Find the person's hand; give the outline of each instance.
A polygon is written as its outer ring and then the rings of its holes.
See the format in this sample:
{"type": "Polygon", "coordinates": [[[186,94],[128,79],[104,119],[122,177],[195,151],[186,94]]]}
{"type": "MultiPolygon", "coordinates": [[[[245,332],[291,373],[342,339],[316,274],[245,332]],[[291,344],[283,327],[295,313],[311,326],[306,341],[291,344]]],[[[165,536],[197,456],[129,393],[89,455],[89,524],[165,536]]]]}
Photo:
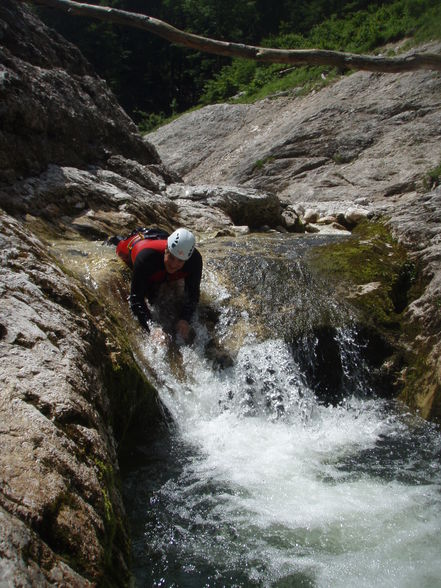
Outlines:
{"type": "Polygon", "coordinates": [[[152,341],[161,345],[163,345],[167,342],[168,338],[168,337],[161,327],[156,327],[151,330],[151,337],[152,341]]]}
{"type": "Polygon", "coordinates": [[[191,328],[189,324],[186,320],[182,319],[180,320],[179,320],[176,326],[176,334],[184,339],[185,342],[187,342],[190,336],[191,328]]]}

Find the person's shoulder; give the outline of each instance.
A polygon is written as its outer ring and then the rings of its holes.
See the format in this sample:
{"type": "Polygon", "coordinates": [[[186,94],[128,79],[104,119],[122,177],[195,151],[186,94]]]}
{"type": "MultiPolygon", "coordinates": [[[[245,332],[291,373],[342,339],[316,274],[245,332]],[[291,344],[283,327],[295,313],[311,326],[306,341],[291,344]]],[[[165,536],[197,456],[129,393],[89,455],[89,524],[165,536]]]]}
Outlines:
{"type": "Polygon", "coordinates": [[[200,265],[202,265],[202,258],[201,254],[198,249],[195,249],[194,251],[191,259],[193,259],[194,257],[195,264],[200,265]]]}
{"type": "Polygon", "coordinates": [[[150,263],[159,262],[163,259],[164,255],[159,251],[155,249],[145,247],[147,248],[142,249],[137,253],[135,261],[135,265],[139,266],[146,263],[150,263]]]}
{"type": "Polygon", "coordinates": [[[202,257],[200,253],[196,248],[188,261],[186,261],[184,268],[190,270],[194,270],[193,271],[202,267],[202,257]]]}

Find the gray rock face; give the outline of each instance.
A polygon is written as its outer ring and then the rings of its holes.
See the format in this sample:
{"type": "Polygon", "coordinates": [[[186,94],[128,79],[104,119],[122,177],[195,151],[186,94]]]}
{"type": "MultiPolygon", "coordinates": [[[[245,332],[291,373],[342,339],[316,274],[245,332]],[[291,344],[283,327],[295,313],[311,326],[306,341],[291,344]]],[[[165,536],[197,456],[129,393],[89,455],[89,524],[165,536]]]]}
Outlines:
{"type": "Polygon", "coordinates": [[[195,173],[194,177],[202,178],[201,169],[205,170],[205,179],[196,182],[210,184],[221,183],[234,183],[233,176],[227,169],[223,170],[228,163],[229,155],[231,151],[230,169],[234,169],[239,164],[240,160],[233,152],[240,149],[240,140],[234,139],[243,129],[245,134],[251,124],[250,105],[234,105],[220,104],[210,106],[185,114],[169,125],[165,125],[154,132],[147,135],[146,139],[154,144],[161,153],[161,160],[182,176],[191,184],[193,173],[199,169],[199,173],[195,173]],[[217,155],[222,158],[213,165],[217,155]]]}
{"type": "MultiPolygon", "coordinates": [[[[388,214],[393,230],[426,268],[428,285],[423,296],[409,307],[409,319],[428,328],[425,344],[430,350],[428,371],[441,381],[439,321],[440,279],[440,189],[423,196],[417,192],[424,172],[440,163],[440,76],[428,72],[391,76],[357,73],[307,97],[284,97],[248,106],[217,105],[189,114],[149,136],[150,143],[143,141],[102,80],[96,77],[80,52],[47,28],[23,4],[2,0],[0,7],[0,376],[2,383],[0,395],[0,584],[27,586],[89,586],[111,580],[115,586],[126,585],[128,553],[121,496],[113,480],[117,473],[115,413],[110,387],[116,376],[104,377],[114,358],[119,369],[131,369],[101,306],[49,257],[45,243],[30,232],[30,228],[68,238],[84,234],[94,239],[132,230],[137,224],[190,225],[197,231],[242,232],[265,225],[298,230],[308,220],[308,231],[342,230],[375,213],[388,214]]],[[[131,388],[145,390],[146,382],[131,370],[131,388]]],[[[120,410],[139,405],[130,398],[120,410]]]]}
{"type": "MultiPolygon", "coordinates": [[[[147,189],[127,176],[130,172],[130,162],[127,161],[129,171],[126,176],[98,167],[87,170],[83,170],[73,167],[48,166],[47,170],[38,177],[32,177],[0,190],[0,203],[6,211],[16,214],[37,216],[57,226],[59,230],[79,232],[97,238],[104,238],[113,232],[130,231],[139,223],[171,224],[178,207],[164,194],[165,185],[164,180],[146,168],[142,171],[143,177],[139,178],[135,170],[135,177],[157,191],[147,189]]],[[[120,156],[118,160],[120,166],[123,160],[120,156]]]]}
{"type": "MultiPolygon", "coordinates": [[[[109,401],[103,384],[99,337],[87,315],[87,299],[50,259],[44,245],[22,228],[19,222],[2,213],[0,217],[1,250],[0,293],[0,378],[2,382],[0,401],[1,423],[0,427],[2,450],[0,454],[0,514],[5,525],[0,544],[3,574],[19,578],[25,575],[29,581],[19,585],[43,585],[50,584],[84,586],[90,584],[85,578],[99,580],[103,570],[107,543],[111,553],[112,546],[105,520],[110,507],[115,521],[122,521],[124,510],[118,492],[103,481],[104,470],[117,471],[115,443],[109,428],[109,401]],[[59,559],[60,552],[65,552],[76,562],[77,572],[59,559]]],[[[116,547],[112,556],[121,561],[125,558],[116,547]]],[[[119,522],[115,524],[117,533],[123,532],[119,522]]]]}
{"type": "Polygon", "coordinates": [[[166,189],[167,196],[178,206],[180,218],[186,218],[186,224],[200,231],[207,231],[223,227],[246,225],[255,229],[267,225],[281,224],[280,203],[275,195],[252,189],[206,185],[193,186],[185,184],[172,184],[166,189]]]}
{"type": "Polygon", "coordinates": [[[162,166],[154,148],[145,144],[102,80],[96,77],[77,49],[46,28],[24,4],[3,0],[0,6],[0,258],[0,437],[0,585],[10,586],[88,586],[112,582],[117,586],[127,585],[129,552],[123,504],[117,483],[118,471],[116,444],[130,421],[127,412],[114,407],[124,399],[128,410],[149,394],[153,405],[152,391],[122,347],[102,308],[69,276],[63,273],[47,252],[47,245],[29,231],[31,225],[64,237],[87,233],[96,238],[141,221],[171,222],[176,207],[164,194],[166,182],[179,180],[162,166]],[[119,373],[125,373],[137,398],[111,394],[111,385],[117,386],[119,373]],[[118,364],[118,374],[113,374],[113,362],[118,364]]]}
{"type": "Polygon", "coordinates": [[[14,586],[22,586],[27,588],[55,586],[90,587],[94,584],[76,573],[66,564],[57,558],[49,547],[24,523],[0,507],[0,527],[2,531],[0,542],[0,585],[5,587],[14,586]]]}
{"type": "Polygon", "coordinates": [[[120,107],[104,82],[97,77],[77,49],[43,25],[25,5],[8,0],[3,0],[0,7],[0,185],[12,183],[16,179],[38,174],[46,169],[49,163],[80,167],[92,163],[105,162],[113,153],[135,159],[143,164],[160,164],[156,150],[150,145],[142,142],[133,123],[120,107]]]}
{"type": "Polygon", "coordinates": [[[171,228],[177,225],[191,224],[196,231],[218,230],[234,224],[257,226],[263,224],[274,226],[280,223],[277,198],[260,190],[242,188],[220,195],[221,189],[204,187],[206,199],[168,198],[166,185],[182,181],[179,175],[163,166],[154,147],[140,137],[134,124],[119,106],[104,82],[95,75],[78,50],[42,24],[26,6],[5,0],[0,8],[0,100],[0,203],[10,214],[30,214],[49,219],[63,230],[76,230],[100,238],[114,232],[128,231],[140,224],[159,224],[171,228]]]}
{"type": "Polygon", "coordinates": [[[265,225],[275,226],[281,223],[280,202],[275,195],[248,188],[226,188],[215,186],[190,186],[178,183],[166,184],[162,175],[158,175],[150,166],[144,166],[118,156],[109,160],[112,167],[120,170],[122,174],[95,166],[85,171],[74,167],[62,167],[51,164],[40,176],[28,178],[0,190],[0,203],[4,210],[12,214],[29,215],[41,218],[65,232],[78,232],[93,238],[102,239],[113,233],[128,233],[140,224],[169,226],[188,225],[198,232],[217,231],[226,227],[246,225],[255,229],[265,225]],[[124,174],[121,166],[126,166],[126,170],[124,174]]]}
{"type": "MultiPolygon", "coordinates": [[[[437,73],[425,72],[397,75],[386,75],[358,72],[314,94],[301,97],[269,98],[252,105],[213,105],[190,113],[148,135],[146,139],[155,145],[164,163],[183,176],[184,181],[194,184],[203,183],[243,186],[276,193],[281,199],[297,208],[314,209],[322,216],[330,212],[342,212],[361,200],[365,208],[386,209],[395,204],[401,195],[414,193],[421,186],[423,174],[440,163],[441,115],[440,103],[441,77],[437,73]]],[[[438,45],[431,50],[440,51],[438,45]]]]}

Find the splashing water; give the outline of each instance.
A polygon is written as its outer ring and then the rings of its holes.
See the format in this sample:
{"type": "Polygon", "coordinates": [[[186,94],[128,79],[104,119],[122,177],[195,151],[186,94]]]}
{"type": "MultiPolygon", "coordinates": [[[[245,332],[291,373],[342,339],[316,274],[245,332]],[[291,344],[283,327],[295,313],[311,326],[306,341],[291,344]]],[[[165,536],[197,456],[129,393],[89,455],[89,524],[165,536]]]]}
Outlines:
{"type": "Polygon", "coordinates": [[[139,586],[315,586],[319,587],[388,586],[441,586],[441,524],[439,516],[441,472],[439,462],[441,443],[438,429],[399,413],[390,403],[360,395],[360,383],[368,381],[355,357],[354,336],[346,329],[338,333],[347,383],[354,380],[353,393],[337,406],[323,406],[308,387],[288,345],[280,340],[255,341],[252,336],[242,345],[232,366],[219,371],[204,357],[201,346],[183,347],[181,376],[173,375],[165,346],[148,344],[143,350],[145,361],[155,366],[160,397],[172,415],[173,427],[147,451],[147,462],[125,481],[135,536],[136,578],[139,586]]]}

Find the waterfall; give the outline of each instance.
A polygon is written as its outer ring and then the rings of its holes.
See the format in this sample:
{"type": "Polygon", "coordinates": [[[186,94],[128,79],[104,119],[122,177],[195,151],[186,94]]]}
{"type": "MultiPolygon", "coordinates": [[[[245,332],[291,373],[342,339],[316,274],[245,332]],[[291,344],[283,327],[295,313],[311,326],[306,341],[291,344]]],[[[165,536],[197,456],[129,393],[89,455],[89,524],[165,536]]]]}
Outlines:
{"type": "Polygon", "coordinates": [[[441,440],[438,428],[406,413],[398,404],[379,397],[356,325],[343,317],[331,295],[304,288],[313,281],[290,248],[286,254],[297,285],[275,301],[282,314],[274,317],[274,305],[270,311],[270,329],[263,330],[253,315],[263,282],[270,293],[266,306],[276,299],[278,290],[271,287],[269,274],[275,271],[268,258],[252,271],[242,259],[240,273],[228,284],[218,282],[219,264],[215,259],[208,266],[204,280],[205,294],[219,313],[215,333],[217,344],[228,351],[232,362],[218,365],[206,352],[210,334],[203,320],[195,320],[197,335],[193,345],[180,347],[146,339],[140,346],[140,361],[153,377],[170,418],[167,426],[139,450],[124,479],[127,509],[133,528],[136,585],[141,586],[212,586],[319,587],[388,586],[392,587],[441,586],[440,454],[441,440]],[[323,380],[320,359],[321,332],[313,329],[293,338],[288,322],[302,310],[301,324],[314,324],[314,316],[333,315],[326,330],[332,361],[323,380]],[[235,304],[233,288],[243,288],[248,277],[255,280],[249,309],[235,304]],[[294,300],[296,313],[289,314],[289,301],[294,300]],[[299,287],[300,273],[305,277],[299,287]]]}

